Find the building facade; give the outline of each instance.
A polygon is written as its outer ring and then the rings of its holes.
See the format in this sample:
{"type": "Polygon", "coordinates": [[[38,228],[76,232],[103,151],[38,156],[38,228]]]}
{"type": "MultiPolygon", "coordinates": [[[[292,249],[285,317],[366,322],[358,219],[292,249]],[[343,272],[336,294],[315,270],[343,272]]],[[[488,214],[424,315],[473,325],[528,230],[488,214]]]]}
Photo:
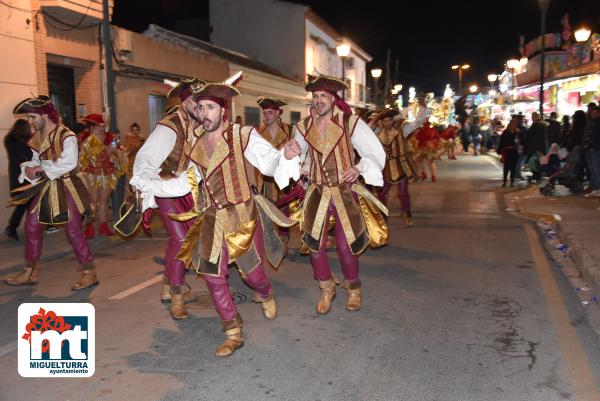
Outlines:
{"type": "Polygon", "coordinates": [[[345,93],[346,99],[352,106],[366,107],[366,65],[372,58],[353,41],[339,33],[307,6],[279,0],[249,0],[242,2],[234,0],[210,0],[209,13],[211,33],[211,43],[245,53],[250,57],[269,65],[296,79],[304,81],[309,74],[324,74],[346,79],[350,89],[345,93]],[[341,43],[350,45],[350,55],[343,60],[337,53],[336,46],[341,43]]]}

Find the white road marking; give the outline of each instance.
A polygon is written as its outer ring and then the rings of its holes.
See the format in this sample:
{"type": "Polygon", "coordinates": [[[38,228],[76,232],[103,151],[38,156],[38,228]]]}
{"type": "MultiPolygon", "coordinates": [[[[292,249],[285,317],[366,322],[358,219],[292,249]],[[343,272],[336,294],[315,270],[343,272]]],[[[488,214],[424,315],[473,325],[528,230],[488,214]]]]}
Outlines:
{"type": "Polygon", "coordinates": [[[161,281],[164,275],[160,274],[156,276],[139,284],[119,293],[112,296],[107,299],[114,300],[120,300],[125,298],[128,296],[138,292],[144,289],[161,281]]]}
{"type": "Polygon", "coordinates": [[[1,357],[14,351],[17,349],[17,341],[15,341],[0,347],[0,357],[1,357]]]}

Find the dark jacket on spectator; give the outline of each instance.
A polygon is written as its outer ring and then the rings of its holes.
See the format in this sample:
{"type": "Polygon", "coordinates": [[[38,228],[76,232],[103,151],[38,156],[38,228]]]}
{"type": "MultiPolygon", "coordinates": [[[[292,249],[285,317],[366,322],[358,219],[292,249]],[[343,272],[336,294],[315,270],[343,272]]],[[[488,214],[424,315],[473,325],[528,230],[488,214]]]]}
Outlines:
{"type": "Polygon", "coordinates": [[[561,126],[559,122],[555,120],[551,119],[547,119],[546,122],[548,125],[546,133],[546,137],[547,141],[546,146],[549,147],[554,143],[560,144],[561,126]]]}
{"type": "Polygon", "coordinates": [[[532,156],[537,152],[545,153],[546,151],[545,141],[546,135],[546,129],[547,123],[539,121],[531,125],[531,126],[527,131],[524,136],[524,146],[523,153],[528,157],[532,156]]]}
{"type": "Polygon", "coordinates": [[[20,164],[24,162],[32,160],[32,151],[27,145],[27,140],[21,139],[10,133],[4,138],[4,144],[8,157],[9,165],[8,163],[9,185],[10,191],[22,185],[18,182],[18,178],[21,172],[20,164]]]}
{"type": "Polygon", "coordinates": [[[583,144],[585,150],[600,151],[600,120],[590,120],[587,130],[585,132],[583,144]]]}

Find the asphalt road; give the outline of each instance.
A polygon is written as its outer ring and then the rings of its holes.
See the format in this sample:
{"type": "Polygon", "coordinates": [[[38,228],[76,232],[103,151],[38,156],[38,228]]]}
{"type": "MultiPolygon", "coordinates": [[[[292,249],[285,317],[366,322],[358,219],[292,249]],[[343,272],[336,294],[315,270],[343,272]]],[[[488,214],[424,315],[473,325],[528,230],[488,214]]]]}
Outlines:
{"type": "MultiPolygon", "coordinates": [[[[191,306],[189,320],[174,322],[159,300],[161,266],[154,261],[163,254],[164,238],[140,238],[123,244],[113,243],[95,253],[101,286],[74,294],[68,288],[78,275],[72,256],[44,265],[39,286],[15,288],[0,284],[0,400],[308,400],[505,401],[599,400],[600,341],[591,329],[579,301],[560,271],[543,251],[536,229],[530,222],[508,214],[502,201],[498,165],[487,157],[462,156],[457,160],[440,162],[438,183],[426,182],[410,185],[415,227],[403,227],[396,201],[392,201],[390,218],[391,240],[387,247],[362,255],[363,307],[359,312],[346,312],[341,289],[330,314],[318,317],[314,309],[319,293],[307,258],[295,254],[296,248],[278,272],[269,271],[278,298],[279,314],[275,322],[266,321],[234,268],[229,279],[245,323],[245,346],[229,358],[217,359],[212,353],[223,338],[216,313],[212,310],[203,282],[190,273],[187,278],[200,300],[191,306]],[[24,302],[92,302],[96,309],[96,373],[87,379],[22,379],[17,372],[17,307],[24,302]]],[[[340,268],[334,251],[329,256],[337,272],[340,268]]],[[[298,246],[298,236],[293,237],[292,246],[298,246]]]]}

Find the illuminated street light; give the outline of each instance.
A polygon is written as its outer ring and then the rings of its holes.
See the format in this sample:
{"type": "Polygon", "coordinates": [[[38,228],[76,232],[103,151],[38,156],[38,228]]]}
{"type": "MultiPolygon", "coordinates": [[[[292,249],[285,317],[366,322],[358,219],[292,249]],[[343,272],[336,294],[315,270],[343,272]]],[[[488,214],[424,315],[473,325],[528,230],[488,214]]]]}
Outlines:
{"type": "Polygon", "coordinates": [[[348,44],[342,43],[336,46],[336,48],[337,54],[341,57],[347,57],[350,53],[351,48],[350,47],[348,44]]]}
{"type": "Polygon", "coordinates": [[[589,38],[591,34],[591,30],[585,27],[581,27],[581,28],[574,32],[574,34],[576,41],[580,43],[582,42],[586,42],[589,38]]]}
{"type": "Polygon", "coordinates": [[[469,69],[471,65],[467,64],[463,64],[461,65],[453,65],[452,64],[451,69],[456,70],[458,70],[458,90],[459,94],[462,93],[462,80],[463,70],[469,69]]]}
{"type": "Polygon", "coordinates": [[[394,84],[394,89],[396,92],[397,93],[401,91],[403,87],[403,85],[401,84],[396,84],[395,86],[394,84]]]}
{"type": "Polygon", "coordinates": [[[487,77],[489,82],[492,83],[496,81],[498,77],[497,76],[496,74],[489,74],[487,77]]]}
{"type": "Polygon", "coordinates": [[[382,69],[378,68],[373,68],[375,69],[371,69],[371,74],[374,80],[374,86],[373,97],[372,99],[373,103],[377,105],[378,95],[378,79],[381,77],[382,73],[382,69]]]}
{"type": "MultiPolygon", "coordinates": [[[[345,69],[346,59],[347,57],[350,53],[350,48],[349,44],[341,43],[336,46],[336,48],[337,54],[341,57],[342,65],[342,79],[345,83],[345,69]]],[[[345,90],[342,90],[342,99],[345,100],[345,90]]]]}
{"type": "Polygon", "coordinates": [[[497,95],[497,91],[493,89],[491,89],[488,94],[489,94],[490,97],[493,97],[497,95]]]}
{"type": "Polygon", "coordinates": [[[471,93],[473,93],[477,92],[478,88],[478,86],[476,85],[471,85],[469,89],[471,93]]]}

